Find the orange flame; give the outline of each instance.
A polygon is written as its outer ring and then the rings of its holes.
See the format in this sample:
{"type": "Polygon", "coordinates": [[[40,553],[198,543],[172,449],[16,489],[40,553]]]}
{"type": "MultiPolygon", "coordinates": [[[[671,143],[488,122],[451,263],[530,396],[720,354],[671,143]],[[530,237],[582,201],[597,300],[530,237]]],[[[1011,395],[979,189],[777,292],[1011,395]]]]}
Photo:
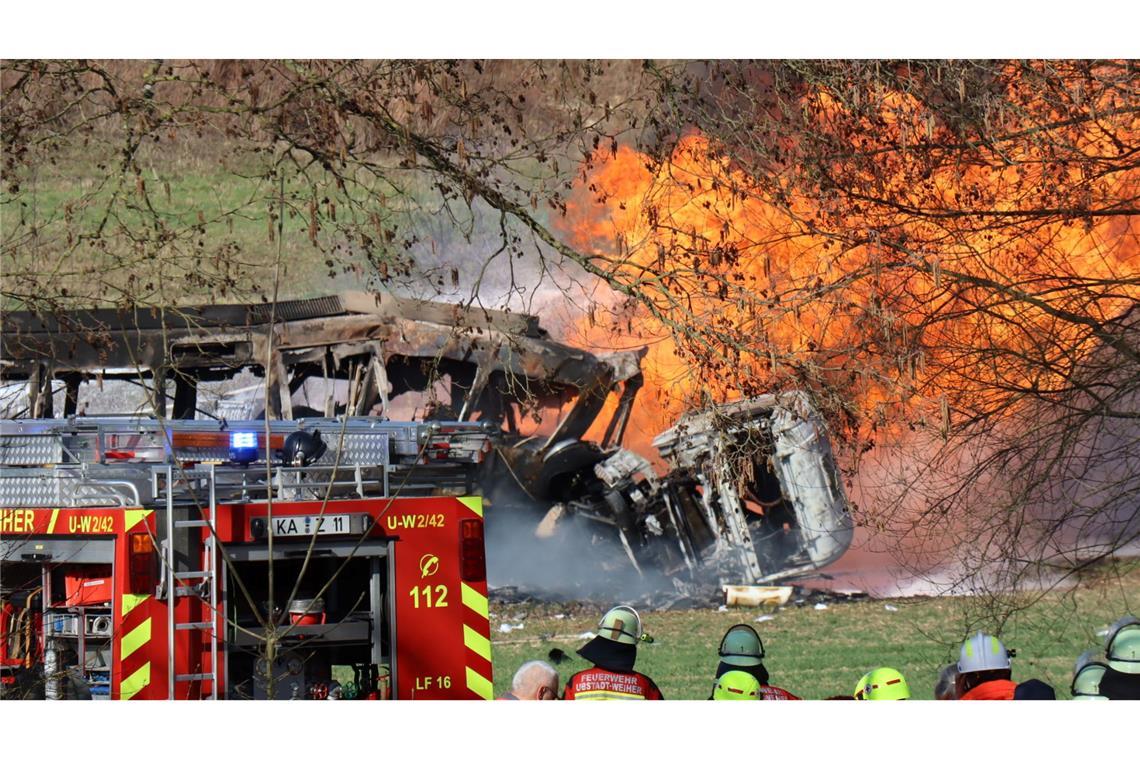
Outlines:
{"type": "MultiPolygon", "coordinates": [[[[1090,327],[1116,317],[1140,299],[1140,246],[1133,216],[1050,214],[1052,206],[1109,208],[1117,198],[1138,197],[1140,171],[1133,168],[1094,176],[1088,163],[1050,161],[1051,146],[1018,139],[1001,146],[1002,160],[962,162],[933,157],[933,146],[959,139],[935,124],[925,105],[906,95],[887,93],[871,115],[861,116],[824,91],[806,93],[802,105],[824,137],[838,139],[858,127],[892,149],[868,162],[836,157],[833,172],[849,191],[806,192],[805,185],[779,176],[761,184],[735,166],[707,136],[693,133],[680,141],[668,161],[658,163],[626,146],[593,158],[568,206],[563,232],[572,244],[603,261],[643,302],[617,298],[580,320],[578,341],[592,349],[648,343],[644,397],[630,425],[636,448],[692,404],[806,385],[830,387],[855,403],[863,422],[881,426],[903,414],[935,428],[948,425],[949,410],[966,407],[994,414],[1015,406],[1021,392],[1060,388],[1101,341],[1090,327]],[[858,201],[861,188],[877,188],[876,200],[858,201]]],[[[1114,136],[1092,122],[1056,130],[1055,139],[1084,155],[1115,155],[1114,136]]],[[[1039,121],[1057,117],[1046,102],[1018,95],[1039,121]]],[[[1007,134],[1023,128],[1013,116],[1002,116],[1007,134]]]]}

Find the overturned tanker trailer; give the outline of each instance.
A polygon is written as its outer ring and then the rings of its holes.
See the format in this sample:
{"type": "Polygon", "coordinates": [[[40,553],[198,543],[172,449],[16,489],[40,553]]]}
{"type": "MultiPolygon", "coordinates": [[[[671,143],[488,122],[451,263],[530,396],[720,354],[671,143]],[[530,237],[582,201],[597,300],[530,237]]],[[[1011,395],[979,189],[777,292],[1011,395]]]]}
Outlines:
{"type": "MultiPolygon", "coordinates": [[[[480,422],[492,436],[495,455],[486,458],[473,486],[487,499],[488,557],[514,555],[517,546],[495,546],[495,522],[507,519],[532,526],[527,541],[555,541],[570,523],[586,529],[608,562],[623,561],[643,575],[753,583],[809,573],[837,559],[850,544],[852,528],[847,503],[822,422],[802,393],[760,397],[686,415],[653,441],[664,469],[622,446],[634,401],[643,382],[640,350],[595,354],[556,342],[530,315],[349,291],[337,295],[272,304],[180,306],[163,309],[92,309],[44,313],[5,312],[0,378],[7,387],[4,417],[42,418],[143,412],[174,419],[214,420],[221,428],[232,420],[312,418],[319,427],[344,416],[402,421],[480,422]],[[11,385],[24,389],[15,400],[11,385]]],[[[424,455],[446,460],[443,449],[424,455]]]]}

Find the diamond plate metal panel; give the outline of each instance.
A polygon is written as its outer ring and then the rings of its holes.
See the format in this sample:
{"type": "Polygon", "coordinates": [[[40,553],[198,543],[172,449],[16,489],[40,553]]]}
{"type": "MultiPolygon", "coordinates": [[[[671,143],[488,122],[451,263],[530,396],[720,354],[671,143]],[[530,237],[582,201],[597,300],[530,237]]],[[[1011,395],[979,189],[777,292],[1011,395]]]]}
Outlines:
{"type": "Polygon", "coordinates": [[[39,466],[63,462],[63,446],[60,436],[48,434],[41,435],[29,434],[4,435],[0,440],[0,466],[39,466]]]}
{"type": "Polygon", "coordinates": [[[112,506],[135,503],[134,490],[123,482],[108,482],[119,479],[111,476],[96,480],[79,468],[36,471],[5,469],[0,471],[0,507],[61,507],[112,506]]]}

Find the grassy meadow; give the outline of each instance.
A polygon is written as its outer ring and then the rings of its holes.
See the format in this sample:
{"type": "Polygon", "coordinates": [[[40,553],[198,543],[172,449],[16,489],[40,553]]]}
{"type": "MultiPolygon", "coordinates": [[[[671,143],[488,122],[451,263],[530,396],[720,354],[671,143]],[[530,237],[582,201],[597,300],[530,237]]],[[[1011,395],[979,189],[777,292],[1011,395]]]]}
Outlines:
{"type": "MultiPolygon", "coordinates": [[[[933,699],[933,686],[941,667],[956,659],[960,642],[973,630],[968,621],[977,619],[979,601],[966,597],[863,600],[830,604],[820,611],[809,605],[779,609],[743,608],[716,610],[642,612],[643,623],[656,642],[640,645],[637,668],[654,679],[668,699],[705,699],[709,694],[717,661],[717,648],[724,631],[735,623],[752,623],[764,642],[771,683],[806,699],[822,699],[835,694],[850,694],[858,678],[873,666],[893,666],[905,674],[915,699],[933,699]],[[752,622],[761,615],[772,615],[772,620],[752,622]]],[[[1075,591],[1051,592],[1039,599],[1013,598],[1002,601],[1031,604],[1011,617],[1000,635],[1006,646],[1016,650],[1014,680],[1039,678],[1053,685],[1060,699],[1068,699],[1072,665],[1082,650],[1104,646],[1096,633],[1125,613],[1140,611],[1140,563],[1130,563],[1085,579],[1075,591]]],[[[563,678],[590,665],[573,652],[586,641],[580,635],[593,630],[606,607],[547,604],[491,605],[492,640],[496,696],[507,690],[516,667],[528,659],[545,659],[552,648],[561,648],[574,659],[556,666],[563,678]],[[502,624],[524,627],[502,633],[502,624]]]]}

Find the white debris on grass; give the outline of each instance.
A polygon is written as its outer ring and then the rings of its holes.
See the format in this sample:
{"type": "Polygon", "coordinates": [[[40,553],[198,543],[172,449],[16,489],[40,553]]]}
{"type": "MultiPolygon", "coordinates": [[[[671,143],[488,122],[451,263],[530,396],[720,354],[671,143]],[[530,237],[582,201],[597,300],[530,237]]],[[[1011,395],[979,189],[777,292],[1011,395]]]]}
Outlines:
{"type": "Polygon", "coordinates": [[[557,614],[553,616],[554,618],[560,620],[565,618],[567,616],[564,614],[557,614]]]}
{"type": "Polygon", "coordinates": [[[897,612],[899,608],[895,606],[890,604],[885,604],[884,609],[889,612],[897,612]]]}
{"type": "Polygon", "coordinates": [[[591,632],[586,632],[575,637],[580,640],[591,639],[595,637],[595,633],[591,632]]]}
{"type": "Polygon", "coordinates": [[[718,612],[724,612],[728,610],[727,606],[725,605],[720,605],[717,609],[718,612]]]}
{"type": "Polygon", "coordinates": [[[765,614],[760,616],[753,621],[758,623],[769,621],[775,619],[774,615],[765,614]]]}
{"type": "Polygon", "coordinates": [[[828,609],[828,605],[824,603],[821,602],[814,605],[814,609],[817,610],[824,610],[828,609]]]}
{"type": "Polygon", "coordinates": [[[499,628],[501,633],[509,633],[514,630],[520,630],[524,628],[524,624],[518,623],[520,624],[502,623],[499,628]]]}

